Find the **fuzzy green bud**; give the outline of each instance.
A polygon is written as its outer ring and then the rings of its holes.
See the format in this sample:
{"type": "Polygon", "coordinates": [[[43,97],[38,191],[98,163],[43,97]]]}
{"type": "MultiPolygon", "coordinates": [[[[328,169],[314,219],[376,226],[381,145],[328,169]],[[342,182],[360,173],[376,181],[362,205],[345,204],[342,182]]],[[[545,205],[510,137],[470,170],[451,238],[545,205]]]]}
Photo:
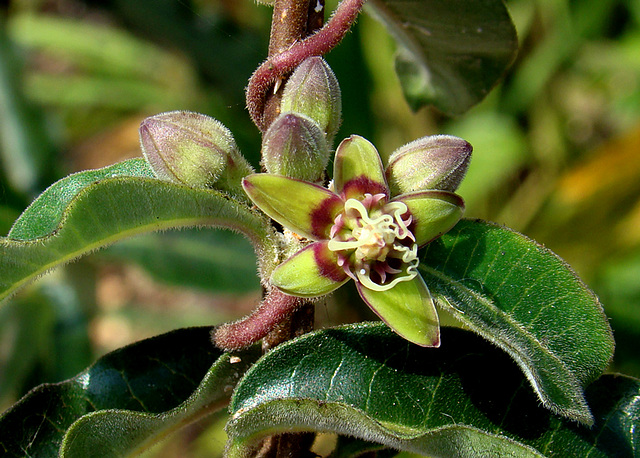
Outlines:
{"type": "Polygon", "coordinates": [[[420,138],[401,147],[391,154],[386,172],[389,184],[393,193],[399,194],[430,189],[444,190],[453,192],[457,189],[465,175],[471,158],[472,146],[462,138],[446,135],[437,135],[420,138]]]}
{"type": "Polygon", "coordinates": [[[240,153],[231,132],[217,120],[202,114],[183,111],[175,111],[160,114],[147,118],[141,124],[139,132],[143,153],[158,178],[188,185],[194,187],[213,187],[242,194],[241,179],[254,171],[240,153]]]}
{"type": "Polygon", "coordinates": [[[305,116],[292,113],[283,113],[277,117],[264,135],[262,146],[262,163],[265,169],[270,173],[312,182],[322,179],[330,154],[324,133],[315,121],[305,116]]]}
{"type": "Polygon", "coordinates": [[[291,112],[305,115],[317,122],[326,135],[330,144],[340,125],[341,119],[341,94],[337,78],[329,66],[323,58],[315,56],[307,58],[298,66],[285,85],[281,105],[281,113],[291,112]]]}

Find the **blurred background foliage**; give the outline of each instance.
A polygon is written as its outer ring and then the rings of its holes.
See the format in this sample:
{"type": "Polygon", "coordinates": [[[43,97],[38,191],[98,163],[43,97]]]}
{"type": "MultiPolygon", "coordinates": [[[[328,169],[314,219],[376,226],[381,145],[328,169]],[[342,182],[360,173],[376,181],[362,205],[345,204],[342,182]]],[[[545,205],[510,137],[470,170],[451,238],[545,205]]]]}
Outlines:
{"type": "MultiPolygon", "coordinates": [[[[461,117],[449,118],[428,107],[412,113],[404,99],[393,69],[394,44],[380,24],[364,14],[353,31],[327,59],[339,78],[343,94],[344,119],[338,139],[355,132],[374,141],[384,157],[406,142],[425,135],[447,133],[463,137],[474,145],[474,160],[459,192],[467,202],[467,216],[492,220],[527,234],[563,257],[600,296],[615,332],[617,348],[612,370],[640,377],[640,140],[640,0],[508,0],[508,6],[518,30],[521,51],[502,82],[483,102],[461,117]]],[[[101,167],[140,154],[137,129],[145,116],[176,109],[204,112],[220,120],[232,130],[243,153],[258,167],[260,138],[244,108],[244,87],[251,73],[266,56],[271,10],[250,0],[12,0],[0,3],[0,233],[6,234],[14,220],[36,195],[57,179],[73,171],[101,167]]],[[[77,373],[103,353],[139,339],[182,326],[218,323],[244,315],[254,306],[260,294],[251,247],[235,234],[206,230],[188,230],[134,238],[48,275],[0,308],[0,411],[37,383],[63,380],[77,373]]],[[[187,447],[191,456],[212,456],[224,445],[220,414],[189,428],[177,441],[157,447],[149,456],[176,456],[174,447],[187,447]]],[[[330,323],[359,320],[359,310],[340,310],[330,306],[318,308],[318,321],[330,323]]]]}

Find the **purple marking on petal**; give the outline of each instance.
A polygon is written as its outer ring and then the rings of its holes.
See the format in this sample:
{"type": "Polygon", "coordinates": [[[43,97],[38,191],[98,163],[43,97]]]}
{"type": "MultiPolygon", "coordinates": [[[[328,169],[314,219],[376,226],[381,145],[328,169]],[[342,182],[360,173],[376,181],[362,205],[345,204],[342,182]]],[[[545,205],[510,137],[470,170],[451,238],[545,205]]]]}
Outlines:
{"type": "Polygon", "coordinates": [[[342,192],[342,196],[344,196],[345,200],[349,198],[358,198],[362,199],[366,193],[374,195],[383,193],[388,199],[389,195],[389,190],[385,183],[381,183],[371,179],[365,175],[361,175],[351,179],[344,184],[342,192]]]}
{"type": "Polygon", "coordinates": [[[311,233],[320,240],[330,238],[330,230],[333,225],[338,212],[344,207],[344,201],[337,195],[333,193],[332,197],[323,200],[320,205],[313,209],[310,214],[311,226],[311,233]]]}
{"type": "Polygon", "coordinates": [[[317,242],[312,244],[315,259],[319,273],[323,276],[337,282],[343,282],[347,276],[343,268],[338,265],[336,258],[336,254],[327,248],[327,242],[317,242]]]}
{"type": "Polygon", "coordinates": [[[255,188],[255,185],[245,178],[243,178],[242,181],[242,185],[246,192],[250,192],[248,191],[251,190],[255,188]]]}

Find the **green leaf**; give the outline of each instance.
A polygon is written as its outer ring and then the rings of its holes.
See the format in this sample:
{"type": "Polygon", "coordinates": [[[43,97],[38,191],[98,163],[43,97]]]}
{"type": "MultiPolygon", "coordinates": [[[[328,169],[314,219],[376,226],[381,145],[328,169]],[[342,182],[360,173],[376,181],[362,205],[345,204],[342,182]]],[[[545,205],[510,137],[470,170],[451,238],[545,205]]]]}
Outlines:
{"type": "Polygon", "coordinates": [[[130,33],[111,27],[79,20],[45,15],[28,14],[14,14],[8,25],[9,31],[13,39],[24,47],[31,48],[63,59],[74,67],[96,74],[109,75],[128,80],[150,80],[170,87],[178,84],[186,71],[184,62],[175,56],[147,42],[138,39],[130,33]]]}
{"type": "Polygon", "coordinates": [[[106,249],[100,256],[111,260],[132,261],[142,267],[156,279],[174,285],[220,292],[246,293],[259,290],[259,280],[256,274],[256,259],[254,251],[249,242],[238,234],[226,231],[191,229],[147,234],[120,242],[106,249]]]}
{"type": "Polygon", "coordinates": [[[514,59],[518,46],[516,32],[506,8],[501,0],[373,0],[368,3],[373,7],[370,11],[385,25],[400,45],[396,59],[396,69],[406,98],[410,106],[415,110],[430,103],[449,115],[461,114],[484,98],[514,59]]]}
{"type": "Polygon", "coordinates": [[[93,283],[93,273],[86,263],[80,262],[69,266],[59,275],[51,276],[34,288],[10,301],[0,311],[0,339],[3,349],[0,358],[0,408],[10,405],[1,401],[15,400],[36,384],[47,381],[68,379],[88,366],[95,359],[91,347],[88,327],[91,311],[96,306],[91,302],[93,290],[80,282],[93,283]]]}
{"type": "MultiPolygon", "coordinates": [[[[51,268],[111,243],[136,234],[164,229],[191,226],[226,226],[240,230],[263,250],[271,250],[269,226],[266,219],[260,214],[214,190],[192,188],[142,176],[122,176],[127,173],[145,175],[149,171],[140,160],[133,160],[97,171],[82,172],[68,177],[53,185],[25,211],[13,227],[8,238],[0,238],[0,301],[22,285],[51,268]],[[113,178],[106,178],[110,172],[113,178]]],[[[266,254],[265,259],[274,259],[275,255],[266,254]]]]}
{"type": "Polygon", "coordinates": [[[73,174],[58,181],[45,190],[22,214],[16,221],[8,235],[9,238],[17,240],[28,240],[43,237],[54,232],[61,222],[65,214],[65,207],[84,189],[100,180],[117,177],[144,177],[153,178],[154,174],[147,162],[143,158],[127,160],[101,169],[85,171],[73,174]]]}
{"type": "Polygon", "coordinates": [[[522,235],[494,224],[479,221],[463,220],[448,233],[425,247],[419,269],[437,304],[449,312],[464,325],[505,350],[520,366],[545,406],[559,414],[588,424],[593,420],[583,396],[583,388],[603,373],[612,358],[614,343],[609,325],[598,299],[575,274],[566,263],[550,251],[522,235]]]}
{"type": "Polygon", "coordinates": [[[434,456],[476,457],[481,456],[556,456],[631,457],[637,454],[640,436],[638,432],[640,383],[634,379],[612,376],[604,376],[587,389],[596,424],[591,429],[556,416],[541,406],[523,374],[508,356],[493,345],[470,332],[448,328],[444,330],[441,348],[422,348],[411,344],[393,333],[383,323],[362,323],[313,333],[282,345],[268,353],[249,370],[236,389],[231,406],[232,418],[226,429],[231,439],[229,457],[240,456],[253,441],[275,431],[329,431],[383,444],[396,449],[434,456]]]}
{"type": "Polygon", "coordinates": [[[6,457],[41,456],[58,456],[58,450],[62,445],[61,456],[96,456],[96,450],[103,457],[119,457],[128,452],[137,451],[176,428],[225,405],[230,395],[231,388],[248,365],[258,357],[256,349],[235,354],[234,359],[213,347],[210,340],[211,327],[201,327],[178,330],[133,344],[106,355],[85,371],[73,378],[62,383],[42,385],[33,390],[0,417],[0,448],[6,457]]]}
{"type": "Polygon", "coordinates": [[[47,135],[39,112],[25,100],[22,89],[21,63],[5,31],[4,20],[0,16],[0,153],[1,171],[11,186],[21,194],[32,195],[39,192],[43,176],[47,174],[47,169],[53,148],[47,135]]]}

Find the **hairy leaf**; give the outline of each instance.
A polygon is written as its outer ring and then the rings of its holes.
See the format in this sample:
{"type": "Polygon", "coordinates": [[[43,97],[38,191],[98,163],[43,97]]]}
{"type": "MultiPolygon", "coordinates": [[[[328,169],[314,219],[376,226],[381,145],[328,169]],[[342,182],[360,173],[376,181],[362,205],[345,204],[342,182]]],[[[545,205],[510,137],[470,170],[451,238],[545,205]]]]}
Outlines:
{"type": "Polygon", "coordinates": [[[136,343],[106,355],[85,371],[65,382],[42,385],[33,390],[0,417],[0,449],[6,457],[39,456],[58,456],[58,451],[62,445],[62,456],[89,456],[116,457],[137,450],[174,429],[224,405],[230,396],[231,388],[257,355],[255,350],[234,354],[235,358],[214,348],[210,340],[211,327],[182,329],[136,343]]]}
{"type": "Polygon", "coordinates": [[[191,188],[147,177],[150,169],[139,160],[132,160],[103,169],[74,174],[54,184],[32,203],[15,224],[7,238],[0,239],[0,300],[30,280],[51,268],[101,247],[130,236],[146,232],[178,227],[212,225],[241,229],[259,245],[267,241],[268,235],[264,217],[215,190],[191,188]]]}
{"type": "Polygon", "coordinates": [[[526,379],[510,358],[493,345],[470,332],[449,328],[443,329],[443,345],[439,348],[421,348],[402,339],[381,323],[363,323],[319,331],[277,347],[252,367],[237,388],[231,403],[232,418],[227,428],[231,439],[230,456],[242,456],[255,439],[275,431],[289,430],[332,431],[387,445],[393,448],[435,456],[611,456],[632,457],[638,451],[638,434],[640,382],[631,378],[604,376],[586,390],[595,416],[595,426],[591,429],[556,416],[541,406],[526,379]]]}
{"type": "Polygon", "coordinates": [[[484,98],[514,59],[518,46],[516,32],[504,3],[500,0],[371,0],[372,12],[389,30],[400,45],[396,59],[396,69],[407,101],[414,110],[431,103],[445,113],[452,115],[461,114],[484,98]]]}
{"type": "Polygon", "coordinates": [[[583,395],[583,388],[604,372],[613,354],[614,343],[609,325],[598,299],[575,274],[566,263],[550,251],[522,235],[508,229],[487,222],[463,220],[447,234],[425,247],[419,269],[430,289],[437,304],[448,311],[464,325],[501,347],[514,358],[528,378],[545,406],[562,415],[589,424],[592,419],[583,395]]]}
{"type": "Polygon", "coordinates": [[[103,179],[118,177],[145,177],[150,178],[154,177],[153,172],[147,162],[143,158],[124,161],[101,169],[85,171],[73,174],[56,182],[49,187],[36,199],[29,206],[16,221],[8,235],[9,238],[17,240],[28,240],[43,237],[52,233],[59,225],[65,214],[66,206],[85,188],[103,179]]]}

